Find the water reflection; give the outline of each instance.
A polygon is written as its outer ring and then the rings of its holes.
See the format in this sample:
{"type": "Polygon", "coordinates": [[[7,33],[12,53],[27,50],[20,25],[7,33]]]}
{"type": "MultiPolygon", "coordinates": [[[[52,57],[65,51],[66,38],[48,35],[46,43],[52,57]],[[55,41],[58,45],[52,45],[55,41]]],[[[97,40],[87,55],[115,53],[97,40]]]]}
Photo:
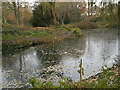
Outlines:
{"type": "Polygon", "coordinates": [[[57,52],[58,51],[54,49],[54,46],[49,46],[48,48],[48,46],[45,48],[46,47],[42,48],[37,48],[37,51],[36,49],[37,54],[36,55],[39,60],[40,62],[41,60],[42,67],[46,68],[47,67],[55,65],[60,63],[61,55],[57,52]]]}
{"type": "Polygon", "coordinates": [[[107,33],[103,31],[101,34],[98,32],[94,33],[96,34],[90,33],[92,35],[87,36],[90,37],[85,39],[87,39],[86,42],[87,40],[86,45],[87,45],[84,55],[82,56],[83,60],[83,66],[85,69],[85,73],[84,78],[87,77],[97,74],[101,70],[102,66],[107,65],[109,67],[111,67],[115,61],[114,61],[118,54],[118,41],[117,32],[107,32],[107,33]]]}
{"type": "MultiPolygon", "coordinates": [[[[102,67],[102,66],[106,65],[110,67],[115,63],[116,55],[118,55],[118,41],[117,32],[113,32],[109,31],[105,32],[103,29],[103,31],[99,31],[95,30],[96,31],[89,31],[85,32],[85,36],[79,37],[81,38],[75,38],[70,40],[62,41],[64,42],[59,42],[52,44],[42,45],[34,47],[32,47],[26,50],[18,52],[16,52],[11,55],[10,53],[6,54],[3,54],[2,68],[3,72],[3,77],[4,87],[12,86],[16,86],[22,84],[21,86],[24,86],[23,82],[24,83],[26,84],[28,78],[34,76],[37,78],[42,77],[40,78],[45,77],[45,73],[50,74],[53,73],[58,75],[56,76],[65,76],[70,77],[74,80],[79,80],[79,73],[77,72],[79,68],[78,66],[80,64],[78,63],[82,57],[83,61],[84,74],[83,78],[87,78],[100,72],[102,67]]],[[[53,77],[55,76],[51,76],[49,75],[49,77],[53,77]]]]}

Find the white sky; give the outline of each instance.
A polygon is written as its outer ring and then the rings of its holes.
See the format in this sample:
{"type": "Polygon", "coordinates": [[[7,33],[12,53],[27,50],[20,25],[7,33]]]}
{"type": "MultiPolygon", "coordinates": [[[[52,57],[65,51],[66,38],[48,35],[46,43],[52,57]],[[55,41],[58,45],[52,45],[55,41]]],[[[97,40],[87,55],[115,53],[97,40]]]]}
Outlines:
{"type": "MultiPolygon", "coordinates": [[[[63,2],[79,2],[77,1],[81,2],[85,2],[84,1],[88,2],[88,0],[19,0],[21,2],[29,2],[31,6],[32,4],[33,6],[34,2],[39,2],[37,1],[44,2],[52,1],[63,2]]],[[[101,1],[108,2],[109,2],[113,1],[117,3],[119,1],[120,1],[120,0],[89,0],[90,1],[97,1],[96,5],[98,6],[101,1]]],[[[6,0],[0,0],[0,1],[5,2],[6,0]]],[[[8,0],[9,1],[13,1],[13,2],[17,0],[8,0]]]]}
{"type": "MultiPolygon", "coordinates": [[[[40,2],[47,2],[47,1],[57,1],[57,2],[76,2],[79,1],[79,2],[84,2],[85,1],[87,2],[88,0],[19,0],[23,2],[28,2],[31,3],[31,5],[34,4],[34,2],[37,2],[40,1],[40,2]]],[[[97,1],[97,5],[99,5],[99,3],[101,0],[93,0],[93,1],[97,1]]],[[[106,1],[106,0],[103,1],[106,1]]],[[[90,1],[90,0],[89,1],[90,1]]]]}
{"type": "MultiPolygon", "coordinates": [[[[45,2],[51,1],[64,2],[72,2],[81,1],[79,2],[89,1],[87,0],[18,0],[24,2],[28,2],[32,3],[36,1],[45,2]]],[[[116,1],[116,2],[120,1],[120,0],[88,0],[91,1],[95,1],[99,2],[102,1],[107,2],[116,1]]],[[[5,2],[7,0],[0,0],[0,1],[5,2]]],[[[11,1],[17,1],[15,0],[8,0],[11,1]]]]}
{"type": "MultiPolygon", "coordinates": [[[[88,0],[21,0],[19,0],[23,2],[27,2],[31,3],[31,5],[35,3],[33,2],[39,2],[37,1],[44,2],[52,1],[63,2],[75,2],[79,1],[80,2],[84,2],[84,1],[88,2],[88,0]]],[[[119,1],[120,1],[120,0],[89,0],[90,1],[97,1],[96,5],[98,6],[101,1],[108,2],[109,2],[113,1],[117,3],[119,1]]]]}

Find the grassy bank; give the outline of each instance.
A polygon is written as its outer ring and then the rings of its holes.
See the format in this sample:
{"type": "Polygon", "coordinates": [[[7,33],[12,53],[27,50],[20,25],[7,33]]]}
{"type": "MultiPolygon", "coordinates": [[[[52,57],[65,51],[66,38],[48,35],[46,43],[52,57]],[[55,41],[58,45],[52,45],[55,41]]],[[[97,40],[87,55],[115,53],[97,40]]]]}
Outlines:
{"type": "Polygon", "coordinates": [[[46,27],[34,27],[36,28],[30,27],[26,27],[18,26],[7,24],[3,24],[2,37],[2,43],[3,51],[5,51],[13,49],[19,49],[25,47],[27,47],[40,44],[49,43],[53,43],[57,41],[61,41],[67,39],[72,38],[76,36],[81,36],[81,30],[79,29],[93,29],[101,27],[104,27],[105,25],[106,24],[102,25],[101,23],[97,23],[92,21],[88,19],[87,20],[76,23],[73,23],[65,25],[61,25],[46,27]]]}
{"type": "Polygon", "coordinates": [[[67,78],[63,78],[60,80],[59,80],[57,85],[55,85],[51,82],[53,81],[48,80],[48,81],[41,82],[37,79],[36,79],[33,77],[29,79],[29,81],[33,88],[44,88],[42,89],[49,88],[117,88],[115,89],[120,88],[120,76],[118,70],[119,72],[118,68],[119,70],[119,65],[115,65],[111,68],[109,68],[103,69],[102,73],[100,73],[95,76],[93,76],[88,79],[77,82],[73,82],[71,79],[67,78]]]}
{"type": "Polygon", "coordinates": [[[2,34],[2,45],[3,49],[7,50],[8,49],[10,50],[14,48],[15,49],[26,47],[39,44],[48,43],[53,43],[57,41],[60,41],[66,39],[72,38],[76,36],[80,36],[81,34],[81,30],[78,28],[74,28],[66,26],[52,27],[34,27],[36,28],[30,27],[21,27],[8,25],[4,25],[3,27],[2,34]]]}

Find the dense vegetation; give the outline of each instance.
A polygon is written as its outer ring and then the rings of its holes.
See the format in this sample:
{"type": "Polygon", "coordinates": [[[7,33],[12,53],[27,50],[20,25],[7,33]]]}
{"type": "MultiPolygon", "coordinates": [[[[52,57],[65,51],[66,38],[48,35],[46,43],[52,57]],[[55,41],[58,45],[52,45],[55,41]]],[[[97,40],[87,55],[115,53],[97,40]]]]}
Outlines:
{"type": "Polygon", "coordinates": [[[117,27],[118,23],[118,3],[117,5],[116,1],[112,0],[112,2],[92,2],[86,3],[88,2],[64,2],[60,3],[56,2],[46,2],[36,3],[32,6],[30,6],[28,2],[24,3],[25,2],[18,3],[12,2],[14,3],[6,2],[2,3],[2,7],[3,9],[2,11],[3,15],[2,14],[3,21],[1,22],[14,25],[16,24],[22,26],[29,26],[31,25],[35,27],[44,26],[56,25],[67,24],[74,24],[75,26],[76,22],[78,24],[80,28],[95,28],[99,26],[100,27],[117,27]]]}
{"type": "Polygon", "coordinates": [[[32,26],[37,27],[43,26],[41,27],[49,26],[50,25],[52,21],[51,22],[52,18],[50,14],[50,11],[47,7],[46,9],[47,5],[43,3],[41,4],[39,4],[35,9],[34,11],[33,9],[33,16],[31,20],[32,26]]]}

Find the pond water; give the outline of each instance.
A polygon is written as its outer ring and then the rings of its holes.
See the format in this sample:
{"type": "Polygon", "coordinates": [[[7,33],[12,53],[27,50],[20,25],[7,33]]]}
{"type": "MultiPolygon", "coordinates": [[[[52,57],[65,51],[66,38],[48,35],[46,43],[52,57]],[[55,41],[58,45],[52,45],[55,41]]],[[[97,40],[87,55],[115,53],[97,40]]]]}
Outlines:
{"type": "Polygon", "coordinates": [[[83,65],[82,66],[84,69],[84,75],[81,77],[84,79],[97,74],[101,72],[103,66],[113,67],[111,65],[115,64],[118,56],[118,33],[116,29],[110,30],[99,30],[95,29],[97,30],[88,30],[84,31],[84,35],[78,38],[76,38],[59,42],[48,44],[31,47],[27,49],[21,51],[5,53],[3,51],[2,62],[2,74],[0,77],[2,77],[3,87],[23,87],[27,85],[28,83],[28,79],[33,76],[40,79],[41,80],[48,79],[48,78],[54,81],[56,81],[62,77],[69,77],[73,80],[75,81],[80,79],[80,75],[77,71],[81,68],[79,68],[79,63],[82,58],[83,65]]]}

